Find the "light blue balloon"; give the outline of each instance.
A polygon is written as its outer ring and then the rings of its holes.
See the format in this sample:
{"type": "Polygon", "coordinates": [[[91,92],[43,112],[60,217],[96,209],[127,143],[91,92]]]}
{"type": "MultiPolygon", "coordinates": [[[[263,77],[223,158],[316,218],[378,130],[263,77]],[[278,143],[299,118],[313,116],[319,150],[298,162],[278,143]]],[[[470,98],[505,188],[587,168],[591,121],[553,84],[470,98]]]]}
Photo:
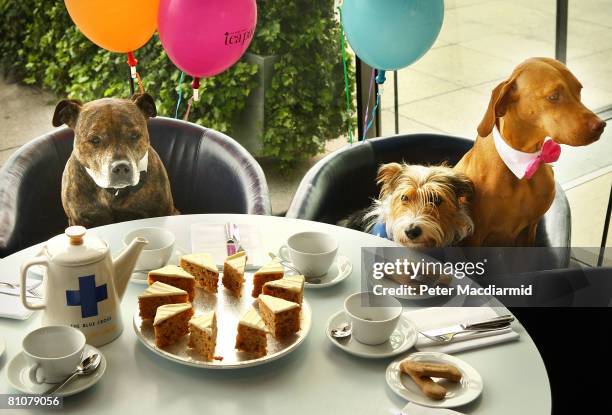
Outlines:
{"type": "Polygon", "coordinates": [[[431,48],[439,33],[443,22],[444,10],[444,0],[344,0],[342,7],[342,15],[343,27],[349,43],[359,58],[372,67],[384,70],[396,70],[406,67],[419,59],[431,48]]]}

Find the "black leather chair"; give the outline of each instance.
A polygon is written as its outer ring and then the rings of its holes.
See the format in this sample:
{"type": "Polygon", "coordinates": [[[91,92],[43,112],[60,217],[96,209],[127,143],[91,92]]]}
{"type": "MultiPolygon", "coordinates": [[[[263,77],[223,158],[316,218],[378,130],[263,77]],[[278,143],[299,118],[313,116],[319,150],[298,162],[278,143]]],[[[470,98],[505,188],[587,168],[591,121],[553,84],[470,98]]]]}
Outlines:
{"type": "MultiPolygon", "coordinates": [[[[473,145],[472,140],[451,136],[432,134],[411,134],[372,139],[345,147],[325,157],[308,171],[298,188],[286,215],[290,217],[335,224],[352,213],[368,206],[373,198],[378,196],[378,189],[375,181],[379,165],[384,163],[404,161],[410,164],[438,164],[444,162],[455,165],[473,145]]],[[[568,201],[561,187],[557,184],[554,203],[540,223],[537,236],[538,245],[552,247],[570,247],[571,217],[568,201]]],[[[569,249],[561,260],[566,266],[569,262],[569,249]]]]}
{"type": "MultiPolygon", "coordinates": [[[[183,214],[202,213],[219,213],[272,214],[267,184],[263,171],[254,158],[239,144],[231,138],[216,131],[190,123],[168,118],[158,117],[149,120],[149,132],[152,146],[158,153],[168,172],[175,205],[183,214]]],[[[60,191],[62,172],[73,147],[73,131],[67,128],[62,128],[33,140],[22,147],[13,154],[0,171],[0,257],[47,239],[51,236],[62,232],[67,225],[67,219],[62,208],[60,191]]]]}

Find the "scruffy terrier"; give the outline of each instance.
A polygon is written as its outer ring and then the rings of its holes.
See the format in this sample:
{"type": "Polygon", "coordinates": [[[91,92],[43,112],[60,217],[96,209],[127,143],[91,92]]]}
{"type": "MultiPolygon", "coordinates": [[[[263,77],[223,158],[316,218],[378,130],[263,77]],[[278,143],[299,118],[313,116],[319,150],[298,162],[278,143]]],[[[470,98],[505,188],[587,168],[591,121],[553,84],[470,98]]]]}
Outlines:
{"type": "Polygon", "coordinates": [[[426,247],[441,247],[455,245],[473,232],[473,222],[469,213],[469,202],[474,190],[473,185],[468,177],[445,166],[429,166],[389,163],[381,166],[378,171],[377,182],[381,187],[379,198],[373,204],[362,216],[362,227],[370,233],[374,227],[381,227],[388,238],[405,246],[413,248],[426,247]]]}

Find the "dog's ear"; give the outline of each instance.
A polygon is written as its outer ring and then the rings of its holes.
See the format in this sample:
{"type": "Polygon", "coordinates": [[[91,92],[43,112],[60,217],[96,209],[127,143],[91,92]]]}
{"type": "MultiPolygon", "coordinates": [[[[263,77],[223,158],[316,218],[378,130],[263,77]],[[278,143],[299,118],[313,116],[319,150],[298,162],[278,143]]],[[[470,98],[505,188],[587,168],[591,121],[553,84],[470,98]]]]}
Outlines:
{"type": "Polygon", "coordinates": [[[65,124],[71,128],[74,129],[77,120],[82,106],[81,102],[77,100],[71,100],[67,99],[59,102],[56,107],[53,115],[52,124],[55,128],[65,124]]]}
{"type": "Polygon", "coordinates": [[[147,93],[141,94],[134,94],[131,99],[138,107],[144,115],[148,118],[156,117],[157,113],[154,99],[147,93]]]}
{"type": "Polygon", "coordinates": [[[382,185],[380,195],[381,197],[392,191],[395,186],[395,181],[400,175],[403,169],[402,165],[398,163],[388,163],[380,166],[378,171],[377,178],[377,184],[382,185]]]}
{"type": "Polygon", "coordinates": [[[491,93],[491,97],[485,114],[477,129],[479,137],[487,137],[492,131],[498,117],[502,117],[506,112],[508,104],[510,101],[510,93],[515,87],[516,73],[511,78],[498,84],[491,93]]]}
{"type": "Polygon", "coordinates": [[[451,185],[459,203],[465,203],[471,201],[474,193],[474,186],[472,182],[467,175],[458,172],[454,172],[450,179],[451,185]]]}

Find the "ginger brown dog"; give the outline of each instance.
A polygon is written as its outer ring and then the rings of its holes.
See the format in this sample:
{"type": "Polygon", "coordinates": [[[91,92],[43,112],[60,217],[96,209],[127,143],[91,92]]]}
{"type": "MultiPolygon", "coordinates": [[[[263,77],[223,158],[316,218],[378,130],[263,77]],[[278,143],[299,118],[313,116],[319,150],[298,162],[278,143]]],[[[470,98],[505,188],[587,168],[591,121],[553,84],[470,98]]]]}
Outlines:
{"type": "Polygon", "coordinates": [[[478,137],[473,147],[458,163],[455,170],[466,174],[474,183],[475,191],[471,206],[472,217],[474,221],[474,233],[465,239],[463,244],[470,246],[530,246],[534,244],[538,222],[552,204],[555,194],[554,174],[550,165],[542,164],[530,179],[517,177],[510,169],[500,154],[492,133],[500,132],[498,136],[511,148],[528,156],[540,150],[547,137],[560,144],[579,146],[591,144],[600,138],[606,123],[581,103],[581,84],[563,64],[551,58],[531,58],[517,66],[509,78],[498,85],[492,92],[487,110],[478,128],[478,137]]]}
{"type": "Polygon", "coordinates": [[[62,179],[62,203],[70,225],[79,225],[90,227],[128,220],[176,214],[167,173],[158,155],[150,145],[147,120],[157,115],[153,98],[147,94],[135,94],[131,100],[124,99],[104,98],[84,104],[74,100],[62,100],[56,107],[53,119],[53,126],[65,124],[74,130],[74,148],[65,167],[62,179]]]}

